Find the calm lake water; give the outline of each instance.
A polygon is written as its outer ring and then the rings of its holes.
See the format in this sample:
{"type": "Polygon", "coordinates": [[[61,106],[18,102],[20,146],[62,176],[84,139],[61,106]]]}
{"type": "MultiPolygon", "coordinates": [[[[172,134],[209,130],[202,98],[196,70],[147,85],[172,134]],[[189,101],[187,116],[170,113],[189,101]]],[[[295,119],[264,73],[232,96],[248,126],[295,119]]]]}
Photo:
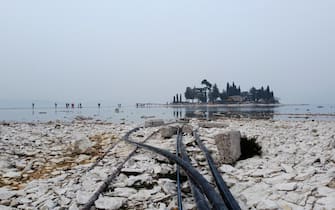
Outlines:
{"type": "Polygon", "coordinates": [[[0,108],[0,121],[38,122],[39,121],[43,122],[52,120],[71,121],[77,116],[91,117],[95,120],[100,120],[118,123],[122,122],[131,123],[140,123],[149,118],[161,118],[167,120],[172,120],[180,118],[189,117],[207,118],[207,119],[219,117],[228,117],[241,118],[245,117],[250,118],[259,118],[283,120],[335,120],[335,105],[279,105],[277,106],[192,106],[177,107],[167,106],[145,107],[137,108],[136,106],[106,107],[95,107],[71,108],[67,109],[62,107],[55,109],[54,107],[36,108],[0,108]]]}

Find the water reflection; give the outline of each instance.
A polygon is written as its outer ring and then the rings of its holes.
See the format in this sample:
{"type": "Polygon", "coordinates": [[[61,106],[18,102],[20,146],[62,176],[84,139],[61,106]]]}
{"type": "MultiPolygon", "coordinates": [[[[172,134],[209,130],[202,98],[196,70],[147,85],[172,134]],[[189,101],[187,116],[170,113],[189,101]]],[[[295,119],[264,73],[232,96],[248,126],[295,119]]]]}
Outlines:
{"type": "Polygon", "coordinates": [[[174,108],[173,113],[174,117],[181,118],[185,118],[183,117],[189,118],[210,119],[214,119],[223,117],[234,118],[240,118],[263,119],[273,119],[275,115],[275,107],[228,107],[206,106],[198,107],[186,106],[182,108],[174,108]],[[185,115],[183,115],[181,109],[185,110],[184,111],[185,115]]]}
{"type": "Polygon", "coordinates": [[[180,108],[176,109],[173,109],[173,117],[179,119],[179,118],[183,118],[183,114],[182,109],[178,109],[180,108]]]}
{"type": "Polygon", "coordinates": [[[265,106],[235,105],[237,106],[202,106],[198,105],[178,106],[157,106],[147,107],[143,106],[139,107],[133,106],[109,106],[111,107],[104,106],[99,109],[96,105],[91,107],[68,109],[58,106],[56,110],[52,103],[52,106],[43,108],[30,107],[22,108],[0,108],[0,120],[11,121],[39,121],[62,120],[69,121],[75,119],[76,116],[80,115],[93,118],[97,120],[105,120],[118,123],[126,121],[131,122],[141,123],[148,118],[160,118],[166,120],[173,120],[183,118],[213,119],[225,117],[234,118],[270,119],[279,120],[335,120],[335,105],[289,105],[265,106]]]}

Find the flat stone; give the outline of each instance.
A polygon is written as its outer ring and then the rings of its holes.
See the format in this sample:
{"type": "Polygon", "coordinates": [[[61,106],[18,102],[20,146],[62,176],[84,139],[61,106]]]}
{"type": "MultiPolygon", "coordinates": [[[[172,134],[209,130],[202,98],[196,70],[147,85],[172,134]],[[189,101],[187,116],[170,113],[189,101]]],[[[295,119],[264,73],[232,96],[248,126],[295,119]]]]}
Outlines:
{"type": "Polygon", "coordinates": [[[279,208],[278,204],[274,201],[270,200],[266,199],[268,200],[261,200],[257,205],[257,209],[260,210],[275,210],[279,209],[279,208]]]}
{"type": "Polygon", "coordinates": [[[9,161],[4,160],[0,160],[0,170],[3,170],[9,168],[11,165],[9,161]]]}
{"type": "Polygon", "coordinates": [[[32,202],[33,201],[29,199],[24,197],[22,197],[18,199],[18,203],[23,204],[27,204],[32,202]]]}
{"type": "Polygon", "coordinates": [[[95,201],[95,204],[96,208],[101,209],[116,210],[121,208],[125,202],[126,200],[125,198],[117,197],[100,196],[98,200],[95,201]]]}
{"type": "Polygon", "coordinates": [[[277,184],[273,187],[276,188],[277,190],[284,191],[292,191],[296,189],[297,187],[297,183],[279,183],[281,184],[277,184]]]}
{"type": "Polygon", "coordinates": [[[76,195],[76,200],[78,204],[86,204],[89,200],[90,198],[93,194],[93,192],[82,191],[78,191],[76,195]]]}
{"type": "Polygon", "coordinates": [[[3,176],[3,177],[8,178],[17,178],[21,176],[21,172],[17,172],[12,171],[5,173],[3,176]]]}
{"type": "Polygon", "coordinates": [[[292,174],[285,173],[269,178],[264,178],[263,181],[264,182],[268,184],[273,185],[282,183],[286,183],[287,182],[295,177],[295,174],[292,174]]]}
{"type": "Polygon", "coordinates": [[[284,169],[286,173],[290,173],[294,172],[294,170],[292,166],[293,165],[285,164],[281,164],[280,166],[284,169]]]}
{"type": "Polygon", "coordinates": [[[137,193],[137,190],[133,188],[123,187],[121,188],[115,188],[113,192],[112,191],[112,195],[120,197],[123,197],[127,198],[137,193]]]}
{"type": "Polygon", "coordinates": [[[130,176],[128,180],[127,181],[127,186],[132,186],[136,183],[138,182],[142,184],[145,183],[151,183],[152,181],[152,177],[150,175],[146,174],[140,174],[142,175],[134,176],[130,176]]]}
{"type": "Polygon", "coordinates": [[[317,200],[316,203],[317,204],[321,205],[323,208],[324,209],[334,209],[335,207],[335,201],[334,196],[335,198],[335,193],[333,193],[327,196],[328,197],[323,197],[317,200]]]}
{"type": "Polygon", "coordinates": [[[149,190],[142,189],[140,190],[135,194],[129,197],[130,200],[145,201],[149,200],[149,199],[151,196],[151,194],[149,190]]]}
{"type": "Polygon", "coordinates": [[[1,200],[5,200],[9,199],[15,195],[17,194],[15,192],[5,188],[0,188],[0,198],[1,200]]]}
{"type": "Polygon", "coordinates": [[[69,210],[79,210],[79,209],[75,203],[72,203],[69,208],[69,210]]]}
{"type": "Polygon", "coordinates": [[[226,164],[222,164],[220,168],[219,169],[221,172],[226,173],[232,173],[233,171],[237,171],[236,170],[233,166],[226,164]]]}
{"type": "Polygon", "coordinates": [[[228,125],[224,123],[214,122],[199,122],[199,127],[206,128],[224,128],[228,127],[228,125]]]}
{"type": "Polygon", "coordinates": [[[14,208],[2,205],[0,205],[0,210],[14,210],[14,208]]]}
{"type": "Polygon", "coordinates": [[[51,200],[47,200],[44,204],[43,206],[42,204],[41,210],[47,210],[52,209],[57,206],[57,202],[56,204],[55,202],[51,200]]]}
{"type": "MultiPolygon", "coordinates": [[[[248,187],[240,193],[241,199],[245,202],[247,206],[257,206],[259,202],[264,201],[265,198],[266,200],[269,194],[270,196],[270,187],[267,185],[263,183],[258,183],[248,187]]],[[[235,186],[237,186],[236,184],[235,186]]]]}
{"type": "Polygon", "coordinates": [[[303,181],[312,177],[316,172],[316,170],[314,169],[310,169],[302,173],[299,173],[294,179],[298,181],[303,181]]]}

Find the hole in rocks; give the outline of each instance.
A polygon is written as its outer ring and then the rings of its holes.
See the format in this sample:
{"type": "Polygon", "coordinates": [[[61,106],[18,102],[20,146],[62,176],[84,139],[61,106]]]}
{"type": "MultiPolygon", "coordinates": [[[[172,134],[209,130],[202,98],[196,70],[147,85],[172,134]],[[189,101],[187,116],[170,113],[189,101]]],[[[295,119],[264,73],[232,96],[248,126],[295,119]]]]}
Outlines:
{"type": "Polygon", "coordinates": [[[157,162],[157,163],[162,164],[166,163],[167,164],[171,164],[175,163],[167,158],[164,158],[156,156],[157,157],[154,157],[157,162]]]}
{"type": "Polygon", "coordinates": [[[257,138],[255,137],[253,137],[248,139],[247,137],[241,137],[240,145],[241,149],[241,155],[239,159],[240,160],[244,160],[252,157],[257,155],[260,156],[261,154],[261,146],[256,142],[257,138]]]}
{"type": "MultiPolygon", "coordinates": [[[[175,181],[177,180],[177,176],[176,173],[170,174],[172,173],[163,174],[159,173],[158,176],[159,179],[165,178],[170,179],[175,181]]],[[[181,183],[187,181],[187,176],[180,174],[180,179],[181,183]]]]}
{"type": "Polygon", "coordinates": [[[142,172],[130,171],[122,171],[122,173],[129,177],[130,176],[136,176],[142,174],[142,172]]]}

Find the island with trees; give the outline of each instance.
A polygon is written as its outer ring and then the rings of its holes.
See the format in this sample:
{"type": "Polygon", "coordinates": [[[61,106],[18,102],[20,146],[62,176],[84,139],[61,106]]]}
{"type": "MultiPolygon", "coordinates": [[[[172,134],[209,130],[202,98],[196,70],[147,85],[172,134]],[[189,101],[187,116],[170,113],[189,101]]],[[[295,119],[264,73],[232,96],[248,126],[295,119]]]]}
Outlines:
{"type": "Polygon", "coordinates": [[[202,87],[187,87],[184,94],[185,100],[182,100],[182,94],[177,94],[173,98],[172,104],[186,104],[190,103],[213,104],[278,104],[279,100],[273,96],[274,94],[269,85],[265,88],[263,86],[259,88],[252,87],[249,91],[241,91],[241,87],[236,85],[233,81],[231,85],[228,81],[225,88],[220,91],[217,84],[212,85],[208,80],[204,79],[201,83],[202,87]]]}

